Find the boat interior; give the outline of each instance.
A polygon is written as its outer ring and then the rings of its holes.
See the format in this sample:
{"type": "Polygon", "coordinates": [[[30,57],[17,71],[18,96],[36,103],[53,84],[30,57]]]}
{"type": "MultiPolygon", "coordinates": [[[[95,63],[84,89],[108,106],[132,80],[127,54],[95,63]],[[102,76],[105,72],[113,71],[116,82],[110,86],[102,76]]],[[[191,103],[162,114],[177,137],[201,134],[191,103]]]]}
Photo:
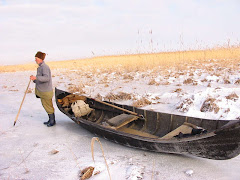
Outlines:
{"type": "Polygon", "coordinates": [[[77,123],[79,124],[81,119],[84,119],[95,124],[121,132],[140,136],[150,138],[168,139],[177,138],[182,138],[196,135],[200,135],[204,133],[212,132],[221,127],[229,122],[228,120],[213,120],[190,117],[177,115],[158,112],[147,110],[142,109],[131,106],[126,105],[122,105],[110,102],[106,102],[104,103],[87,97],[74,94],[71,94],[67,92],[62,92],[56,96],[57,104],[64,113],[77,123]],[[82,107],[75,105],[74,107],[73,104],[77,101],[84,101],[85,105],[82,107]],[[124,110],[130,111],[134,113],[125,112],[124,110]],[[77,108],[78,112],[72,111],[77,108]],[[84,114],[81,112],[85,108],[84,114]]]}

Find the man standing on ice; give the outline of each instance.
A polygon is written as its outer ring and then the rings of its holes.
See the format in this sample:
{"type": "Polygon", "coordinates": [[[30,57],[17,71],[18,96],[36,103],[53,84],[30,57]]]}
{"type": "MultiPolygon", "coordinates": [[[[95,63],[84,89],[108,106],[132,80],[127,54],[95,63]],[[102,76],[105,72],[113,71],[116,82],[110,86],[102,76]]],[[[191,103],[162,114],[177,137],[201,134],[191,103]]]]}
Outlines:
{"type": "Polygon", "coordinates": [[[37,69],[37,75],[35,76],[31,75],[30,78],[36,84],[35,91],[36,97],[41,99],[41,101],[42,105],[47,113],[48,113],[49,119],[46,123],[45,121],[44,124],[48,126],[48,127],[53,126],[56,124],[55,119],[54,109],[52,101],[53,95],[52,80],[51,71],[49,67],[44,61],[46,54],[42,52],[38,51],[35,56],[35,60],[36,62],[39,66],[37,69]]]}

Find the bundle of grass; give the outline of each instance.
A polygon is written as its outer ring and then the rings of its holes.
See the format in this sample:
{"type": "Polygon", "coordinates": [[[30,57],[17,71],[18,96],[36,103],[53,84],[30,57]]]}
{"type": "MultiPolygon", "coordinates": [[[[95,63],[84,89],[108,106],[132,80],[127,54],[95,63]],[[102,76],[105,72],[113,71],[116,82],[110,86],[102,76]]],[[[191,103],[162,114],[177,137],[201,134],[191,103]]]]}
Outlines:
{"type": "Polygon", "coordinates": [[[147,99],[148,98],[143,97],[142,98],[133,102],[132,106],[137,107],[141,107],[152,104],[152,102],[147,99]]]}
{"type": "Polygon", "coordinates": [[[239,78],[237,81],[236,80],[234,84],[240,84],[240,80],[239,78]]]}
{"type": "Polygon", "coordinates": [[[192,84],[194,82],[193,79],[189,78],[185,80],[184,79],[183,84],[192,84]]]}
{"type": "Polygon", "coordinates": [[[226,99],[235,101],[236,102],[238,100],[239,96],[234,92],[230,94],[231,95],[226,96],[226,99]]]}
{"type": "Polygon", "coordinates": [[[81,171],[79,175],[80,176],[80,180],[84,180],[88,179],[92,176],[94,169],[94,167],[90,166],[86,168],[85,168],[82,170],[81,171]]]}
{"type": "Polygon", "coordinates": [[[185,80],[184,79],[183,84],[187,84],[198,85],[198,82],[190,78],[189,78],[185,80]]]}
{"type": "Polygon", "coordinates": [[[231,83],[228,79],[224,79],[224,84],[231,84],[231,83]]]}
{"type": "Polygon", "coordinates": [[[111,92],[105,96],[105,100],[106,99],[110,100],[108,101],[113,100],[113,101],[116,100],[131,100],[133,97],[131,94],[123,92],[119,92],[118,94],[115,94],[111,92]]]}
{"type": "Polygon", "coordinates": [[[172,92],[174,92],[178,93],[182,92],[182,89],[181,88],[177,88],[177,89],[172,92]]]}
{"type": "MultiPolygon", "coordinates": [[[[92,157],[94,164],[94,166],[90,166],[83,168],[82,171],[79,167],[80,170],[79,173],[80,180],[84,180],[92,178],[91,177],[101,173],[101,172],[97,170],[96,172],[96,169],[98,168],[93,167],[95,166],[94,151],[94,144],[96,140],[100,145],[100,147],[102,151],[103,158],[104,158],[107,169],[108,170],[109,178],[111,180],[111,177],[109,167],[107,163],[107,161],[105,157],[103,147],[98,137],[93,137],[91,141],[91,149],[92,157]]],[[[70,149],[74,156],[76,161],[77,161],[77,157],[76,156],[72,151],[71,149],[70,149]]],[[[79,166],[79,165],[77,162],[78,168],[79,166]]]]}
{"type": "Polygon", "coordinates": [[[132,95],[130,93],[120,92],[119,92],[117,96],[118,96],[119,99],[124,100],[131,100],[132,99],[132,95]]]}
{"type": "Polygon", "coordinates": [[[202,82],[207,82],[209,81],[205,78],[200,81],[202,82]]]}
{"type": "Polygon", "coordinates": [[[101,95],[98,93],[95,98],[96,99],[101,100],[102,102],[103,98],[102,95],[101,95]]]}
{"type": "Polygon", "coordinates": [[[193,103],[193,100],[190,98],[186,98],[188,99],[184,99],[176,109],[178,109],[178,111],[183,112],[188,112],[190,107],[193,103]]]}
{"type": "Polygon", "coordinates": [[[134,80],[134,77],[132,75],[126,74],[123,76],[123,79],[134,80]]]}
{"type": "Polygon", "coordinates": [[[157,86],[161,84],[157,82],[156,83],[155,79],[151,79],[148,84],[149,85],[156,85],[157,86]]]}
{"type": "Polygon", "coordinates": [[[169,85],[170,83],[169,82],[165,80],[166,81],[159,82],[159,85],[169,85]]]}
{"type": "Polygon", "coordinates": [[[109,101],[117,100],[117,96],[111,92],[109,93],[105,96],[105,100],[106,99],[109,101]]]}
{"type": "Polygon", "coordinates": [[[86,94],[85,90],[84,92],[84,87],[85,87],[83,84],[81,85],[76,86],[78,85],[72,85],[68,87],[68,91],[71,93],[77,93],[82,94],[86,94]]]}
{"type": "Polygon", "coordinates": [[[216,103],[215,104],[216,99],[212,98],[207,98],[203,103],[200,109],[201,112],[210,112],[215,111],[213,112],[218,113],[220,109],[216,103]]]}

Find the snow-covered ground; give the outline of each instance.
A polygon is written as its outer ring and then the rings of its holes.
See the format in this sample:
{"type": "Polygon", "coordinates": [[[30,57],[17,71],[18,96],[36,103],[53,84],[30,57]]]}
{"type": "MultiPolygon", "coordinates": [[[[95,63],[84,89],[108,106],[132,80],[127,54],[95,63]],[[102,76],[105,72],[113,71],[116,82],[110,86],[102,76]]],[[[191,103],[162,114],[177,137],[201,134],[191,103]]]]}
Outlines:
{"type": "MultiPolygon", "coordinates": [[[[0,179],[79,179],[79,170],[89,166],[94,166],[96,174],[90,179],[109,179],[100,147],[96,141],[94,146],[95,164],[93,162],[91,152],[91,139],[95,136],[80,127],[59,111],[55,105],[57,125],[49,128],[42,124],[47,120],[47,115],[43,109],[40,100],[35,98],[34,92],[28,92],[15,127],[12,127],[29,80],[29,76],[36,73],[34,70],[24,72],[0,73],[0,179]]],[[[217,119],[238,119],[240,115],[240,88],[238,83],[239,77],[239,71],[214,73],[196,69],[183,72],[170,70],[166,73],[153,71],[124,73],[106,72],[87,73],[76,70],[52,70],[54,87],[66,90],[78,91],[92,97],[99,97],[105,100],[111,100],[119,103],[132,105],[134,103],[139,105],[143,104],[145,109],[176,114],[182,114],[195,117],[217,119]],[[145,103],[140,102],[144,97],[145,103]]],[[[185,156],[160,153],[154,153],[130,148],[110,142],[100,138],[109,167],[112,180],[163,179],[167,179],[226,180],[240,180],[240,156],[230,160],[220,161],[185,156]]],[[[34,91],[34,84],[30,83],[30,90],[34,91]]]]}

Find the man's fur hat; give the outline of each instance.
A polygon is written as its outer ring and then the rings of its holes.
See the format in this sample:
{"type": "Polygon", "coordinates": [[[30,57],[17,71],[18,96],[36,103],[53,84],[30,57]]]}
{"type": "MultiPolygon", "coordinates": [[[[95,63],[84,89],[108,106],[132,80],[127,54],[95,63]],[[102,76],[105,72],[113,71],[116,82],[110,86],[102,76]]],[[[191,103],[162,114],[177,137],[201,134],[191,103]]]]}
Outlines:
{"type": "Polygon", "coordinates": [[[36,57],[37,57],[43,60],[45,59],[46,54],[40,51],[38,51],[35,56],[36,57]]]}

